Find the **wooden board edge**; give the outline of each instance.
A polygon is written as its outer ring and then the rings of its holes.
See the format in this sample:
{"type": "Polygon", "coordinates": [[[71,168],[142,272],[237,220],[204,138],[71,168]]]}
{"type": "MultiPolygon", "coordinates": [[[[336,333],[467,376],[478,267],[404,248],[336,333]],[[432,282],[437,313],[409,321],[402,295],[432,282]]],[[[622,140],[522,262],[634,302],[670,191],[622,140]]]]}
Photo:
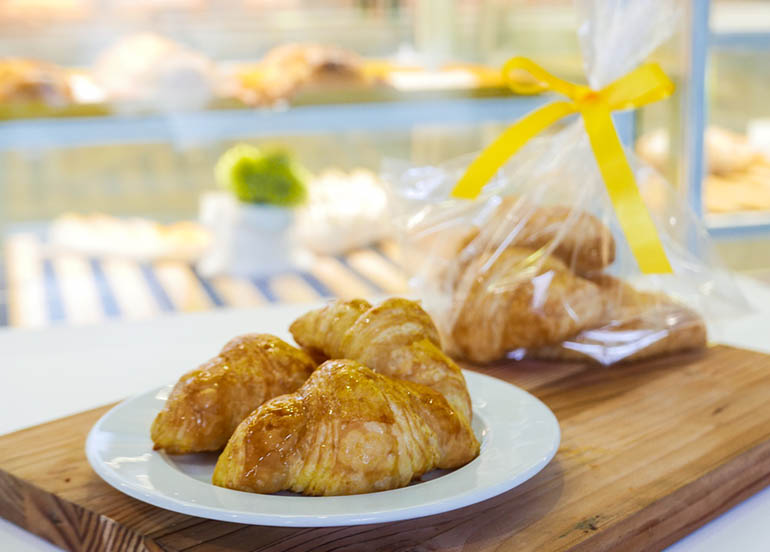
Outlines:
{"type": "Polygon", "coordinates": [[[123,526],[109,518],[62,499],[3,470],[0,470],[0,516],[24,530],[36,535],[61,548],[75,552],[86,550],[102,550],[134,552],[168,552],[168,549],[162,548],[153,541],[134,531],[123,526]]]}
{"type": "Polygon", "coordinates": [[[747,450],[693,482],[686,484],[667,496],[614,525],[575,546],[569,552],[640,551],[663,550],[750,497],[770,485],[770,440],[747,450]],[[710,491],[703,490],[703,479],[711,479],[710,491]],[[639,527],[633,532],[627,532],[628,525],[639,527]]]}

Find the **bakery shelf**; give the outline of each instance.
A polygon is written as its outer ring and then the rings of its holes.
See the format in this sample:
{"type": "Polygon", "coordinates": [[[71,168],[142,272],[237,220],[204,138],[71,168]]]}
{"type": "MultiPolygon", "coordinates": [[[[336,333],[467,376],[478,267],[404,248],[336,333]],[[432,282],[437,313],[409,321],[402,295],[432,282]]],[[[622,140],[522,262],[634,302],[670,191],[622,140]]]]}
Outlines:
{"type": "Polygon", "coordinates": [[[709,0],[695,0],[688,5],[689,15],[689,43],[686,49],[688,61],[686,84],[683,100],[684,111],[683,172],[687,199],[696,214],[701,217],[710,234],[716,238],[728,239],[733,238],[770,235],[770,211],[748,211],[725,213],[706,213],[704,208],[705,168],[704,136],[708,120],[707,76],[709,55],[714,50],[770,50],[770,32],[767,28],[768,4],[756,2],[713,2],[709,0]]]}
{"type": "Polygon", "coordinates": [[[770,31],[738,31],[736,32],[711,32],[709,42],[711,47],[725,49],[770,50],[770,31]]]}
{"type": "Polygon", "coordinates": [[[753,236],[770,234],[770,211],[743,211],[745,212],[710,214],[706,215],[705,219],[707,228],[710,234],[716,238],[736,238],[744,236],[753,236]]]}
{"type": "Polygon", "coordinates": [[[269,110],[225,109],[195,112],[121,116],[49,118],[3,121],[0,125],[0,149],[68,147],[101,144],[131,143],[167,140],[176,143],[196,143],[270,135],[289,135],[295,133],[326,133],[353,130],[379,130],[409,127],[418,124],[472,124],[485,121],[513,120],[546,102],[547,96],[500,98],[472,98],[395,102],[361,103],[299,106],[281,110],[269,110]]]}
{"type": "MultiPolygon", "coordinates": [[[[284,109],[224,109],[194,112],[139,115],[114,115],[95,117],[44,118],[2,121],[0,125],[0,151],[23,148],[39,149],[96,145],[166,141],[177,144],[194,144],[266,136],[301,134],[321,134],[357,130],[375,131],[409,128],[415,125],[457,125],[513,121],[554,98],[548,95],[534,96],[511,96],[503,98],[457,98],[421,100],[405,102],[389,102],[316,105],[302,105],[284,109]]],[[[615,123],[622,141],[627,144],[632,143],[634,128],[633,112],[621,112],[615,115],[615,123]]]]}
{"type": "MultiPolygon", "coordinates": [[[[770,50],[770,29],[768,23],[770,16],[770,5],[766,2],[738,0],[725,1],[711,0],[709,19],[710,34],[709,45],[714,48],[760,50],[770,50]]],[[[695,0],[704,4],[703,0],[695,0]]]]}

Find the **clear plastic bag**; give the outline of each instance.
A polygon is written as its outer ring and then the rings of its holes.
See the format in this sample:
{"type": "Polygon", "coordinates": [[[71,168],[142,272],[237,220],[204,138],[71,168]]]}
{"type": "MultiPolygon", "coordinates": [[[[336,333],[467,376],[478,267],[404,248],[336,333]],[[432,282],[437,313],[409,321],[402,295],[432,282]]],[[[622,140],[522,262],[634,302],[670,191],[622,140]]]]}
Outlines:
{"type": "MultiPolygon", "coordinates": [[[[705,347],[707,338],[705,321],[746,310],[746,303],[727,272],[719,268],[711,253],[708,236],[693,213],[661,176],[625,151],[674,273],[643,275],[621,229],[580,117],[527,142],[492,178],[476,200],[453,199],[450,193],[477,153],[441,165],[389,171],[396,227],[401,231],[405,265],[412,271],[411,285],[439,325],[447,347],[455,356],[481,364],[507,358],[587,360],[608,364],[705,347]]],[[[631,70],[669,34],[676,19],[677,3],[642,0],[578,1],[579,31],[591,87],[599,88],[631,70]]]]}

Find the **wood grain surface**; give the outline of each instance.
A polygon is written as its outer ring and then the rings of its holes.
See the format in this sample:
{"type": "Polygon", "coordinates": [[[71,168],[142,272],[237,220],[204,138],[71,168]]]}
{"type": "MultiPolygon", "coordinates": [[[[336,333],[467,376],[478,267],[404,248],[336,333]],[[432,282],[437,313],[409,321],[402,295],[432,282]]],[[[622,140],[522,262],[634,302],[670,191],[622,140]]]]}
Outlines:
{"type": "Polygon", "coordinates": [[[770,356],[717,346],[704,353],[611,368],[571,364],[520,363],[496,366],[482,371],[524,387],[544,401],[556,413],[563,431],[562,445],[553,461],[542,472],[518,488],[490,500],[452,512],[409,521],[364,526],[305,529],[250,526],[200,519],[156,508],[121,494],[106,484],[90,469],[83,451],[88,430],[108,406],[0,437],[0,515],[68,550],[153,551],[410,551],[562,551],[657,550],[671,544],[733,505],[770,484],[770,356]]]}

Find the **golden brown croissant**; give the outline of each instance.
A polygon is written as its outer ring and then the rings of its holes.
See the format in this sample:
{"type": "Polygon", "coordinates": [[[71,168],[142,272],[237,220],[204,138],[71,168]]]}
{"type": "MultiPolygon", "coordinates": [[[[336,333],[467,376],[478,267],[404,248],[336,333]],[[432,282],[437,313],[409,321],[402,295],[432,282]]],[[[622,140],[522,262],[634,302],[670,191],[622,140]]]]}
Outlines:
{"type": "Polygon", "coordinates": [[[239,425],[217,462],[212,480],[215,485],[249,492],[266,493],[288,490],[309,495],[344,495],[386,490],[404,486],[417,477],[435,468],[448,469],[460,467],[478,456],[479,445],[468,423],[452,409],[441,394],[422,385],[381,375],[352,360],[335,360],[324,363],[297,392],[275,398],[262,405],[239,425]]]}
{"type": "Polygon", "coordinates": [[[604,297],[595,283],[575,275],[558,259],[530,249],[509,247],[495,257],[488,254],[476,257],[466,266],[454,287],[454,309],[450,316],[448,332],[451,338],[453,352],[471,361],[483,363],[500,359],[508,352],[523,348],[528,349],[560,342],[586,328],[595,327],[602,319],[604,311],[604,297]]]}
{"type": "Polygon", "coordinates": [[[548,346],[532,351],[531,357],[544,359],[589,360],[608,365],[620,361],[632,361],[670,353],[702,348],[706,345],[707,333],[704,321],[698,314],[663,294],[638,291],[628,284],[612,276],[601,274],[592,276],[592,280],[598,284],[605,298],[605,311],[602,324],[593,329],[585,330],[561,344],[548,346]]]}
{"type": "Polygon", "coordinates": [[[72,91],[66,71],[58,66],[37,60],[20,58],[0,58],[0,102],[6,103],[23,102],[43,102],[49,105],[59,106],[68,104],[72,102],[72,91]]]}
{"type": "Polygon", "coordinates": [[[461,242],[458,250],[466,257],[493,251],[503,244],[535,250],[556,242],[550,254],[562,260],[570,269],[579,274],[600,270],[613,262],[615,257],[615,244],[610,230],[598,219],[592,215],[566,206],[535,206],[523,203],[514,195],[503,199],[491,218],[482,229],[476,228],[470,230],[461,242]]]}
{"type": "Polygon", "coordinates": [[[221,450],[239,423],[251,412],[265,401],[279,395],[295,391],[305,382],[315,368],[315,364],[307,354],[272,335],[260,334],[248,334],[234,338],[225,345],[220,354],[198,368],[183,375],[174,387],[165,404],[152,424],[151,435],[155,449],[163,449],[173,454],[221,450]]]}
{"type": "Polygon", "coordinates": [[[471,420],[471,403],[463,375],[458,366],[442,352],[438,332],[429,315],[415,302],[400,298],[392,298],[375,307],[363,300],[344,301],[337,300],[320,309],[309,312],[292,323],[290,330],[296,342],[316,358],[347,358],[357,361],[382,374],[422,384],[441,392],[453,407],[467,420],[471,420]]]}
{"type": "Polygon", "coordinates": [[[257,65],[242,68],[238,73],[243,99],[252,103],[274,103],[279,100],[289,100],[296,93],[305,87],[346,84],[365,84],[367,80],[362,61],[355,53],[335,46],[316,44],[287,44],[271,49],[257,65]]]}

